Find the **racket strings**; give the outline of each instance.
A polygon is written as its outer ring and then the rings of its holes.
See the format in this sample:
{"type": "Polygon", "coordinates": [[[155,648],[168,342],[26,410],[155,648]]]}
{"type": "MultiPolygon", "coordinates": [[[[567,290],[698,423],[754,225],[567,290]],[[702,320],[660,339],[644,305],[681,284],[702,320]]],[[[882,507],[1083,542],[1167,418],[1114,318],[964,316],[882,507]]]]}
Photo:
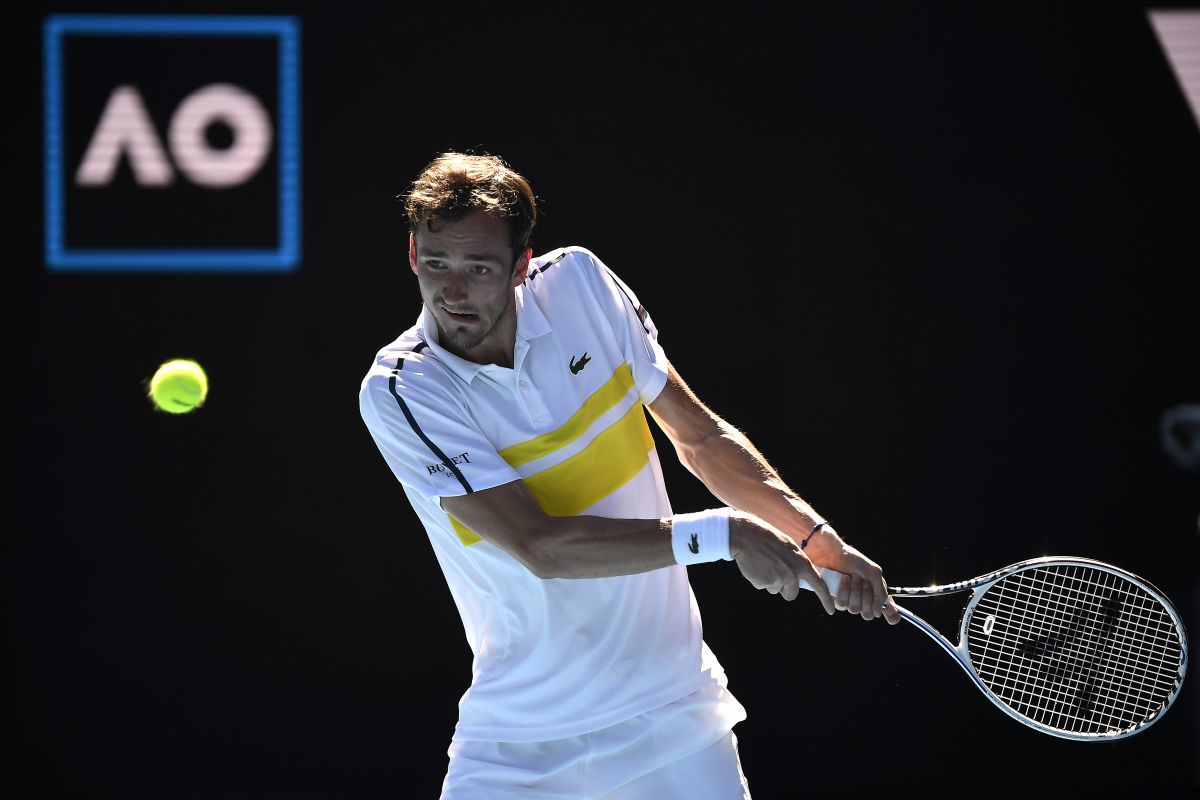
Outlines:
{"type": "Polygon", "coordinates": [[[1151,720],[1170,702],[1179,684],[1182,641],[1172,616],[1154,596],[1124,577],[1095,567],[1075,565],[1052,565],[1023,570],[1003,578],[987,590],[972,610],[967,626],[968,648],[972,662],[983,683],[1013,711],[1039,724],[1071,733],[1101,735],[1137,727],[1151,720]]]}
{"type": "MultiPolygon", "coordinates": [[[[1062,716],[1074,717],[1075,723],[1093,721],[1097,696],[1103,697],[1104,681],[1112,682],[1113,664],[1104,660],[1103,646],[1113,633],[1112,610],[1119,614],[1120,608],[1109,595],[1098,605],[1102,611],[1107,604],[1108,612],[1094,614],[1085,606],[1081,607],[1079,590],[1059,582],[1059,589],[1064,595],[1043,604],[1057,624],[1045,625],[1047,617],[1044,610],[1030,614],[1028,608],[1014,618],[1010,631],[1017,631],[1016,652],[1026,662],[1017,661],[1015,674],[1009,662],[996,672],[1011,680],[1013,676],[1034,681],[1033,687],[1025,686],[1025,695],[1040,692],[1050,700],[1041,709],[1062,716]],[[1064,607],[1075,609],[1069,616],[1065,614],[1064,607]],[[1030,662],[1038,664],[1035,670],[1030,662]]],[[[1007,587],[1006,598],[1009,602],[1028,598],[1027,586],[1007,587]]],[[[1116,711],[1117,704],[1100,699],[1101,713],[1116,711]]],[[[1029,705],[1029,697],[1014,695],[1010,698],[1029,705]]],[[[1043,715],[1043,721],[1061,725],[1065,723],[1043,715]]],[[[1136,695],[1131,698],[1135,707],[1140,703],[1136,695]]],[[[1140,704],[1148,709],[1150,702],[1140,704]]]]}
{"type": "MultiPolygon", "coordinates": [[[[1028,648],[1029,639],[1019,652],[1028,659],[1040,659],[1042,664],[1037,673],[1039,678],[1048,679],[1058,701],[1057,712],[1066,714],[1077,727],[1089,721],[1104,725],[1103,715],[1107,712],[1110,718],[1122,714],[1121,701],[1127,706],[1132,705],[1134,714],[1145,714],[1154,704],[1154,699],[1121,690],[1130,688],[1113,682],[1119,666],[1117,661],[1105,660],[1107,646],[1114,639],[1128,638],[1116,634],[1116,619],[1122,610],[1122,604],[1113,598],[1112,592],[1101,592],[1104,598],[1094,613],[1085,606],[1080,606],[1078,592],[1071,592],[1071,600],[1076,604],[1067,629],[1050,633],[1048,646],[1041,651],[1028,648]],[[1061,653],[1054,651],[1061,638],[1061,653]]],[[[1101,586],[1111,587],[1111,579],[1101,586]]],[[[1137,654],[1125,648],[1136,660],[1137,654]]],[[[1119,643],[1117,653],[1123,652],[1119,643]]]]}

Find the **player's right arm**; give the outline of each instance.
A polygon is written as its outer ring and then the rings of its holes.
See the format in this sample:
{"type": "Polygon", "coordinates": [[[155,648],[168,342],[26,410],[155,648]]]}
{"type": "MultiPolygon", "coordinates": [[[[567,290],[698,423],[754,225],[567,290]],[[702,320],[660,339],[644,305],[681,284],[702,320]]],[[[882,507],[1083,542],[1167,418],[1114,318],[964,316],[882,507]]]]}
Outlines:
{"type": "MultiPolygon", "coordinates": [[[[481,537],[504,550],[540,578],[595,578],[634,574],[676,564],[671,539],[674,519],[619,519],[591,516],[554,517],[544,512],[523,482],[519,480],[470,494],[441,498],[442,508],[481,537]]],[[[731,550],[743,574],[756,588],[773,589],[789,600],[798,595],[800,577],[819,587],[818,594],[828,613],[834,613],[834,602],[804,556],[790,538],[749,513],[733,511],[730,521],[731,550]]]]}
{"type": "Polygon", "coordinates": [[[443,497],[440,504],[445,511],[483,539],[500,548],[540,578],[596,578],[639,573],[673,565],[675,561],[670,539],[670,521],[661,519],[614,519],[592,516],[555,517],[544,512],[522,480],[463,495],[443,497]]]}
{"type": "Polygon", "coordinates": [[[526,485],[497,452],[489,439],[472,423],[471,416],[447,387],[453,383],[437,365],[426,361],[419,346],[380,360],[364,380],[360,393],[360,412],[383,457],[403,485],[433,502],[477,536],[505,551],[540,578],[584,578],[634,574],[675,564],[668,520],[549,516],[539,505],[526,485]]]}

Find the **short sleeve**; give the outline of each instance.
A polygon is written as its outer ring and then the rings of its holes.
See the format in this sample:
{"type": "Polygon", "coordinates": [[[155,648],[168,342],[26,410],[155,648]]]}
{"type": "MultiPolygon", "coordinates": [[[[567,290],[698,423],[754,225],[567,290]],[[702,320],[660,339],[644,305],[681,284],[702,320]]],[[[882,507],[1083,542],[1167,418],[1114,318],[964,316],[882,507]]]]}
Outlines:
{"type": "Polygon", "coordinates": [[[669,366],[667,356],[658,341],[658,331],[650,315],[630,287],[593,254],[587,253],[594,267],[590,276],[593,288],[615,334],[622,343],[625,358],[631,364],[634,380],[643,403],[649,404],[656,398],[666,384],[669,366]]]}
{"type": "Polygon", "coordinates": [[[519,476],[500,456],[494,446],[470,419],[450,392],[423,385],[419,373],[407,380],[403,368],[390,370],[378,365],[364,380],[360,392],[360,413],[375,443],[397,479],[404,485],[427,498],[458,496],[518,480],[519,476]]]}

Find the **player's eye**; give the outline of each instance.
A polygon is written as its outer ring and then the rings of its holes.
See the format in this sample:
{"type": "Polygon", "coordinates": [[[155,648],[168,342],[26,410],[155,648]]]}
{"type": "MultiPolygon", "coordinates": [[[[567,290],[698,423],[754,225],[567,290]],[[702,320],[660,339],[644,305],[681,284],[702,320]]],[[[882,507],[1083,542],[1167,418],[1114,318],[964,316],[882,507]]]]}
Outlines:
{"type": "Polygon", "coordinates": [[[475,265],[472,269],[475,274],[480,275],[485,275],[490,274],[491,268],[486,266],[480,265],[475,265]]]}

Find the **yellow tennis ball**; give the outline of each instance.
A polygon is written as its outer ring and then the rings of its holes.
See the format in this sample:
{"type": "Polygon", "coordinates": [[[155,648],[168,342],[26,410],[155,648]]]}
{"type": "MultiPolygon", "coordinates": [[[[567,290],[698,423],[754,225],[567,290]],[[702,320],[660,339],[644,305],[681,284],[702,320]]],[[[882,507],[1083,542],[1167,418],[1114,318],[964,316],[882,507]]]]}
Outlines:
{"type": "Polygon", "coordinates": [[[150,381],[148,394],[158,409],[166,412],[178,414],[189,412],[203,404],[207,395],[208,383],[206,374],[197,362],[187,359],[175,359],[163,363],[157,370],[150,381]]]}

